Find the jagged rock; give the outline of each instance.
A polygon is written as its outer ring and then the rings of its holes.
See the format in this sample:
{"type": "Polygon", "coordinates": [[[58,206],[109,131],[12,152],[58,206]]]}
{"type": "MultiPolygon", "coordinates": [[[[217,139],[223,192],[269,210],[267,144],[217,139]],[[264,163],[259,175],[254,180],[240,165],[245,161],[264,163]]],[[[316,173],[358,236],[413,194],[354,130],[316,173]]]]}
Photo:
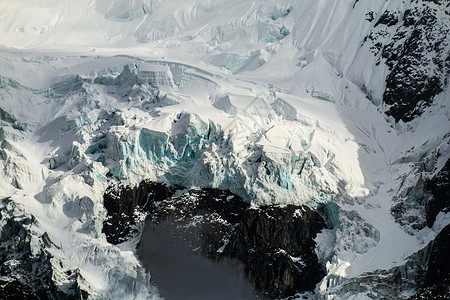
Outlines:
{"type": "MultiPolygon", "coordinates": [[[[379,57],[378,65],[383,59],[388,68],[386,79],[386,87],[383,94],[383,101],[386,105],[386,114],[391,116],[397,121],[401,120],[407,122],[422,114],[425,107],[432,105],[434,97],[444,91],[449,82],[450,74],[450,57],[448,51],[448,11],[446,1],[425,1],[420,5],[413,5],[402,13],[395,11],[386,11],[379,17],[370,33],[365,37],[363,44],[370,41],[370,52],[379,57]]],[[[375,21],[374,15],[370,11],[367,20],[371,22],[375,21]]]]}
{"type": "Polygon", "coordinates": [[[293,295],[297,292],[312,290],[325,274],[314,251],[315,245],[314,239],[317,233],[326,226],[323,219],[315,212],[307,207],[289,205],[252,208],[238,196],[228,191],[207,188],[207,189],[184,191],[178,196],[173,196],[178,187],[168,187],[160,183],[143,182],[137,188],[109,189],[105,197],[105,205],[110,216],[104,228],[108,241],[116,243],[126,240],[138,220],[134,217],[138,211],[148,213],[147,221],[156,227],[172,223],[170,234],[186,241],[191,249],[195,249],[208,258],[217,261],[224,259],[237,259],[254,287],[272,297],[285,297],[293,295]]]}
{"type": "Polygon", "coordinates": [[[10,281],[6,281],[0,280],[0,299],[9,300],[19,300],[17,299],[26,300],[39,300],[40,298],[34,293],[30,287],[25,285],[18,280],[10,281]]]}
{"type": "Polygon", "coordinates": [[[429,259],[425,285],[419,292],[410,298],[410,300],[433,299],[450,299],[450,250],[448,246],[450,245],[450,225],[447,225],[437,236],[432,243],[432,248],[429,259]]]}
{"type": "Polygon", "coordinates": [[[432,227],[435,221],[437,214],[442,211],[450,212],[450,160],[448,160],[443,168],[430,180],[426,181],[426,190],[430,192],[432,196],[429,199],[426,205],[426,218],[428,227],[432,227]]]}
{"type": "Polygon", "coordinates": [[[410,300],[446,300],[450,299],[450,292],[448,288],[450,285],[450,280],[447,279],[447,280],[439,284],[433,285],[433,286],[421,289],[418,293],[417,293],[408,299],[410,300]]]}
{"type": "MultiPolygon", "coordinates": [[[[447,225],[438,235],[434,241],[433,244],[428,266],[426,286],[430,286],[434,284],[446,281],[450,281],[450,251],[449,247],[450,243],[450,225],[447,225]]],[[[447,291],[450,295],[450,286],[447,286],[448,290],[447,291]]]]}
{"type": "Polygon", "coordinates": [[[116,186],[111,186],[106,192],[104,196],[104,206],[107,210],[108,216],[107,220],[103,223],[103,230],[109,243],[116,244],[124,242],[132,235],[137,232],[136,226],[142,218],[142,213],[149,211],[152,204],[156,201],[161,201],[173,195],[177,187],[168,187],[164,184],[144,181],[139,186],[131,187],[126,187],[120,188],[116,186]]]}
{"type": "Polygon", "coordinates": [[[275,206],[262,207],[258,209],[247,209],[234,234],[230,240],[229,245],[224,250],[224,255],[237,258],[245,264],[245,271],[256,288],[264,291],[272,297],[286,297],[301,291],[313,290],[315,286],[325,274],[319,264],[314,250],[315,246],[314,238],[319,231],[325,227],[324,221],[317,213],[306,207],[290,205],[282,207],[275,206]]]}
{"type": "MultiPolygon", "coordinates": [[[[386,113],[394,117],[396,121],[410,121],[423,112],[424,107],[431,105],[435,96],[443,91],[448,82],[450,61],[447,49],[448,41],[446,34],[447,27],[444,21],[437,18],[438,10],[430,6],[425,6],[421,8],[416,7],[405,11],[403,18],[403,25],[398,28],[390,43],[384,46],[381,57],[385,58],[390,71],[386,79],[386,87],[383,97],[383,101],[390,106],[386,113]],[[431,51],[437,54],[432,58],[426,56],[431,51]],[[433,70],[432,72],[423,70],[433,70]]],[[[382,18],[388,27],[398,23],[395,17],[382,15],[382,18]]],[[[437,3],[445,10],[443,3],[437,3]]]]}
{"type": "Polygon", "coordinates": [[[0,212],[0,275],[2,278],[0,281],[0,299],[68,299],[69,296],[60,291],[52,280],[53,272],[51,265],[51,260],[52,256],[45,248],[34,249],[31,241],[32,237],[29,227],[34,221],[33,217],[25,214],[14,208],[10,199],[6,198],[0,201],[2,208],[0,212]]]}

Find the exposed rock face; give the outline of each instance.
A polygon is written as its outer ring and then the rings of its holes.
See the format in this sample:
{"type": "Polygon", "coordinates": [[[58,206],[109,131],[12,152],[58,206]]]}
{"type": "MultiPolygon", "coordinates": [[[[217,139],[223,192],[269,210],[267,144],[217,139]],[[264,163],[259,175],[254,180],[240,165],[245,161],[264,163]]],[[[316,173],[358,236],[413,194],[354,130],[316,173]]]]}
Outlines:
{"type": "Polygon", "coordinates": [[[111,216],[104,230],[109,240],[116,243],[125,240],[133,230],[131,227],[136,224],[135,211],[148,212],[147,221],[157,227],[169,223],[173,223],[171,234],[188,240],[189,248],[198,251],[204,256],[216,261],[224,259],[237,259],[251,282],[256,289],[274,298],[291,296],[297,292],[312,290],[325,274],[314,251],[315,245],[314,238],[319,231],[325,227],[324,221],[317,213],[306,207],[289,205],[252,208],[239,197],[230,192],[215,189],[187,190],[182,191],[159,184],[144,182],[139,187],[123,189],[116,198],[111,191],[105,197],[105,206],[109,206],[108,212],[111,216]],[[117,209],[112,209],[115,200],[117,209]]]}
{"type": "Polygon", "coordinates": [[[426,189],[431,193],[432,197],[428,201],[426,207],[426,214],[427,226],[432,227],[438,213],[442,211],[446,212],[450,211],[450,160],[448,160],[445,165],[431,180],[427,181],[426,185],[426,189]]]}
{"type": "MultiPolygon", "coordinates": [[[[441,212],[448,213],[450,210],[450,182],[449,178],[450,172],[450,161],[447,161],[442,169],[431,178],[422,175],[416,185],[407,190],[406,197],[407,201],[400,202],[393,207],[392,211],[398,222],[404,226],[410,226],[415,230],[419,230],[427,226],[431,228],[435,223],[437,215],[441,212]],[[407,215],[414,210],[418,212],[414,214],[407,215]]],[[[434,241],[432,241],[423,249],[414,255],[417,258],[423,257],[417,261],[416,266],[423,266],[423,269],[407,270],[401,274],[417,274],[413,280],[406,281],[400,276],[403,287],[408,285],[412,288],[420,288],[418,293],[411,297],[412,300],[425,299],[450,299],[450,265],[448,245],[450,245],[450,225],[447,225],[437,236],[434,241]]],[[[419,169],[419,174],[434,174],[437,170],[424,167],[424,169],[419,169]]],[[[404,267],[409,267],[407,263],[404,267]]],[[[425,167],[426,162],[422,163],[425,167]]]]}
{"type": "Polygon", "coordinates": [[[424,288],[411,298],[411,300],[428,299],[450,299],[450,251],[449,247],[450,243],[450,225],[447,225],[438,235],[432,243],[432,248],[428,264],[426,280],[424,288]]]}
{"type": "Polygon", "coordinates": [[[145,218],[145,214],[150,210],[155,201],[161,201],[173,195],[177,187],[170,188],[163,184],[144,181],[139,186],[131,187],[126,187],[120,188],[116,186],[111,186],[106,192],[104,196],[104,205],[107,211],[108,215],[107,221],[103,225],[103,231],[106,235],[108,243],[117,244],[124,242],[136,233],[137,229],[136,225],[145,218]]]}
{"type": "MultiPolygon", "coordinates": [[[[0,299],[82,299],[82,291],[77,288],[76,284],[67,286],[67,295],[60,290],[54,283],[52,279],[53,273],[51,266],[52,255],[45,249],[51,242],[45,232],[40,238],[41,248],[37,245],[33,245],[32,236],[30,231],[30,227],[34,220],[33,216],[25,214],[13,206],[11,200],[7,198],[0,200],[0,276],[2,277],[0,281],[0,299]]],[[[70,277],[76,277],[78,274],[66,274],[70,277]]]]}
{"type": "Polygon", "coordinates": [[[237,258],[244,263],[246,272],[256,288],[265,291],[272,297],[284,297],[294,294],[299,291],[313,290],[315,286],[325,275],[314,252],[315,244],[313,240],[318,232],[325,227],[324,221],[318,214],[308,208],[289,205],[285,207],[262,207],[258,209],[247,209],[245,213],[229,243],[224,250],[224,255],[237,258]]]}
{"type": "Polygon", "coordinates": [[[450,281],[446,280],[440,284],[435,285],[423,289],[419,292],[413,296],[408,299],[410,300],[446,300],[450,299],[450,292],[448,288],[450,285],[450,281]]]}
{"type": "MultiPolygon", "coordinates": [[[[397,120],[410,121],[416,116],[421,114],[424,107],[431,105],[434,96],[441,92],[448,83],[450,61],[447,49],[448,42],[446,38],[446,27],[440,25],[440,21],[437,17],[439,8],[428,7],[422,8],[415,7],[405,12],[401,21],[403,26],[398,29],[392,42],[384,48],[382,54],[391,71],[386,80],[386,88],[383,98],[386,104],[391,105],[387,113],[397,120]],[[434,58],[426,54],[432,52],[438,53],[434,58]],[[432,69],[432,72],[426,72],[427,69],[432,69]],[[402,45],[398,45],[398,41],[402,41],[402,45]]],[[[442,8],[446,5],[442,3],[442,8]]]]}
{"type": "MultiPolygon", "coordinates": [[[[450,250],[448,247],[450,244],[450,225],[447,225],[428,246],[431,248],[428,261],[428,267],[425,272],[422,288],[417,294],[410,298],[411,300],[428,299],[450,299],[450,250]]],[[[424,195],[427,196],[425,208],[426,225],[431,228],[436,220],[436,216],[441,212],[449,212],[450,208],[450,182],[449,178],[450,172],[450,159],[441,170],[432,178],[426,181],[423,185],[424,195]]]]}
{"type": "Polygon", "coordinates": [[[397,11],[385,11],[376,22],[373,31],[366,37],[365,42],[369,40],[373,45],[370,50],[376,55],[380,53],[389,69],[386,79],[386,88],[383,95],[383,100],[388,107],[386,113],[394,117],[396,121],[402,120],[406,122],[411,120],[422,113],[424,108],[432,104],[435,96],[443,91],[448,84],[448,78],[450,78],[450,58],[448,50],[449,11],[447,1],[423,1],[422,5],[418,5],[418,1],[413,1],[411,8],[401,13],[397,11]]]}
{"type": "Polygon", "coordinates": [[[33,293],[32,289],[30,287],[23,284],[19,281],[0,281],[0,298],[6,300],[22,299],[23,300],[38,300],[40,299],[37,295],[33,293]]]}
{"type": "MultiPolygon", "coordinates": [[[[445,282],[450,283],[450,247],[449,249],[450,241],[450,225],[447,225],[438,235],[434,241],[430,257],[428,268],[427,278],[426,285],[431,286],[435,284],[443,283],[445,282]]],[[[450,286],[447,284],[447,293],[450,297],[450,286]]]]}

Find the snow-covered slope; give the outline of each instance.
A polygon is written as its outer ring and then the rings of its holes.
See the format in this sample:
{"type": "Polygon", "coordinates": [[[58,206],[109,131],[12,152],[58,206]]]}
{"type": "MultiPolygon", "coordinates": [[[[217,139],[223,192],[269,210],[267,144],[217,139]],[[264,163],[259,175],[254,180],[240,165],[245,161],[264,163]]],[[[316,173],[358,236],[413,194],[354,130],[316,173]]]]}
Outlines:
{"type": "Polygon", "coordinates": [[[328,273],[315,292],[323,298],[377,297],[387,291],[392,298],[407,297],[417,287],[417,279],[404,274],[417,272],[423,263],[416,253],[427,245],[450,220],[448,213],[440,212],[432,228],[427,227],[423,183],[442,170],[449,157],[449,6],[443,1],[292,1],[152,0],[120,1],[4,1],[0,2],[0,167],[0,197],[2,201],[2,245],[13,244],[6,232],[13,222],[24,231],[16,245],[28,244],[29,251],[20,258],[2,253],[3,281],[16,279],[35,288],[28,278],[35,275],[28,261],[31,257],[48,270],[52,287],[34,291],[43,295],[69,294],[77,298],[85,292],[94,298],[135,299],[158,298],[158,293],[136,256],[133,242],[116,246],[107,243],[101,231],[105,215],[102,196],[109,183],[138,184],[143,178],[190,187],[212,187],[230,190],[255,205],[300,203],[321,211],[333,227],[317,236],[317,253],[328,273]],[[399,271],[401,289],[376,282],[399,271]]]}

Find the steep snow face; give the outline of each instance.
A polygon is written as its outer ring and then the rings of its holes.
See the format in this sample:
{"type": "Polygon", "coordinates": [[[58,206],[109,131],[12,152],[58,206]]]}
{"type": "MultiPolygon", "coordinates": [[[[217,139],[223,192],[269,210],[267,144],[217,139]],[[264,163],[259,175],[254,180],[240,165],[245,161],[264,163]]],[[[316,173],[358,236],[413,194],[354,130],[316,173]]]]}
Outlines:
{"type": "Polygon", "coordinates": [[[57,48],[66,50],[67,46],[84,47],[106,47],[110,46],[122,48],[147,43],[175,42],[180,41],[211,51],[217,44],[227,48],[229,42],[245,49],[243,41],[261,45],[283,39],[290,32],[281,19],[289,14],[292,5],[287,1],[271,1],[263,4],[251,1],[199,1],[149,0],[127,1],[94,1],[63,2],[50,0],[37,6],[31,0],[12,5],[4,2],[2,16],[5,20],[2,31],[6,36],[4,44],[19,47],[57,48]],[[38,14],[40,18],[29,18],[30,14],[38,14]],[[65,35],[71,32],[70,39],[65,35]],[[45,37],[51,40],[44,41],[45,37]]]}
{"type": "MultiPolygon", "coordinates": [[[[101,197],[110,182],[137,183],[144,178],[192,187],[213,187],[231,190],[253,205],[294,203],[305,204],[322,212],[335,228],[319,234],[317,252],[328,273],[316,292],[324,297],[381,296],[386,286],[367,283],[364,279],[375,279],[398,270],[412,271],[407,266],[421,263],[415,255],[449,222],[449,214],[439,213],[433,228],[426,227],[422,200],[423,182],[438,173],[449,158],[448,20],[449,8],[443,1],[249,1],[180,1],[170,0],[112,1],[0,1],[0,32],[2,36],[0,53],[0,196],[4,220],[21,214],[31,220],[23,234],[31,249],[21,261],[8,258],[7,265],[17,266],[8,275],[29,273],[26,258],[49,257],[55,289],[70,295],[88,293],[94,298],[158,298],[157,292],[134,254],[134,244],[128,243],[116,247],[107,243],[100,230],[105,215],[101,197]],[[347,286],[358,287],[349,293],[347,286]],[[394,118],[386,118],[385,110],[394,118]]],[[[406,289],[414,289],[414,281],[402,276],[406,289]]]]}
{"type": "Polygon", "coordinates": [[[331,78],[343,76],[356,86],[374,103],[398,120],[408,121],[421,114],[435,96],[443,92],[448,84],[449,70],[449,8],[444,1],[411,0],[407,1],[368,1],[348,0],[331,3],[324,1],[256,1],[222,0],[208,1],[146,0],[124,1],[119,0],[65,1],[46,0],[37,5],[31,0],[16,2],[0,1],[2,23],[0,27],[3,45],[28,49],[55,49],[66,52],[82,53],[91,52],[139,55],[147,57],[176,59],[183,62],[233,73],[245,73],[253,79],[271,83],[299,96],[304,96],[306,91],[323,99],[338,101],[345,98],[342,88],[331,83],[331,78]],[[330,78],[322,77],[327,68],[330,78]]]}

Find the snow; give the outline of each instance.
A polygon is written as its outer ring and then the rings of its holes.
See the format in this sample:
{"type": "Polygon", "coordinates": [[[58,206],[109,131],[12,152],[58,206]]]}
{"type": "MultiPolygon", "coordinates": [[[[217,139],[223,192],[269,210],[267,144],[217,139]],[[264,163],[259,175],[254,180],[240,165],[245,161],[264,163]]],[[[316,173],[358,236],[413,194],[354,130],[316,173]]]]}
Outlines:
{"type": "MultiPolygon", "coordinates": [[[[339,206],[339,227],[318,235],[318,253],[327,268],[327,276],[320,285],[319,293],[328,297],[328,289],[348,278],[402,264],[407,257],[425,246],[449,220],[448,216],[439,215],[433,231],[411,234],[395,221],[391,213],[393,197],[416,182],[414,175],[406,186],[399,186],[399,178],[414,171],[414,164],[437,149],[443,154],[435,163],[437,173],[448,158],[449,90],[444,91],[423,116],[410,123],[393,125],[379,109],[387,68],[360,44],[372,25],[363,19],[370,10],[380,15],[385,9],[402,11],[402,1],[358,1],[353,9],[354,1],[198,1],[54,1],[2,1],[0,5],[0,77],[0,106],[18,121],[2,117],[0,197],[9,197],[37,220],[33,227],[38,237],[46,231],[55,246],[48,249],[62,264],[53,267],[61,272],[71,269],[79,269],[84,285],[93,295],[123,299],[158,298],[157,292],[134,254],[133,246],[120,248],[107,243],[101,229],[105,214],[101,198],[111,175],[130,184],[149,179],[192,187],[214,187],[231,190],[254,205],[296,203],[315,207],[332,202],[339,206]]],[[[60,275],[61,288],[65,279],[60,275]]]]}

